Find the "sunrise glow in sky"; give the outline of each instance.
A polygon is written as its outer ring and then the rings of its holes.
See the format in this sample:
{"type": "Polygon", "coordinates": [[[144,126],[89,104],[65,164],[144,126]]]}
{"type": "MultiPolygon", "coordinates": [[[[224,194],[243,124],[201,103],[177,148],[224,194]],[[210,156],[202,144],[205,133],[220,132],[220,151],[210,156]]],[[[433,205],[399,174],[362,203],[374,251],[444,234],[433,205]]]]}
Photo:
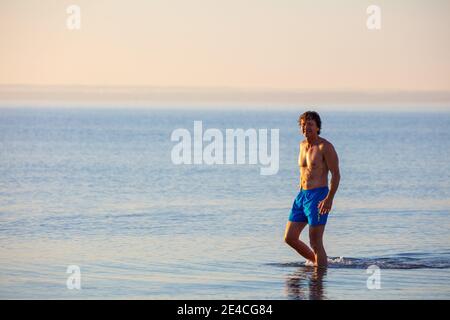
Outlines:
{"type": "Polygon", "coordinates": [[[90,0],[2,0],[0,6],[0,85],[79,86],[142,86],[172,88],[218,88],[320,91],[364,91],[450,92],[450,1],[437,0],[430,1],[420,0],[374,1],[350,0],[345,1],[325,0],[308,1],[296,0],[90,0]],[[369,30],[366,25],[369,14],[365,10],[374,3],[381,8],[381,30],[369,30]],[[81,29],[69,30],[66,24],[69,15],[65,10],[73,3],[81,8],[81,29]]]}

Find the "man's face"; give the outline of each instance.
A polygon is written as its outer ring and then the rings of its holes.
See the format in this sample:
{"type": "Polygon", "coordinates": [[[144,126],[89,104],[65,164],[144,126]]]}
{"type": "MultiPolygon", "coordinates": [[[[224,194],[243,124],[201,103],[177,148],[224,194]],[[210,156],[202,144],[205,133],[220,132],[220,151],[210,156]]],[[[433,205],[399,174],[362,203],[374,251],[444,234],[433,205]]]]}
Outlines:
{"type": "Polygon", "coordinates": [[[318,134],[319,129],[315,121],[307,119],[306,121],[302,119],[301,122],[301,129],[302,133],[306,138],[313,137],[318,134]]]}

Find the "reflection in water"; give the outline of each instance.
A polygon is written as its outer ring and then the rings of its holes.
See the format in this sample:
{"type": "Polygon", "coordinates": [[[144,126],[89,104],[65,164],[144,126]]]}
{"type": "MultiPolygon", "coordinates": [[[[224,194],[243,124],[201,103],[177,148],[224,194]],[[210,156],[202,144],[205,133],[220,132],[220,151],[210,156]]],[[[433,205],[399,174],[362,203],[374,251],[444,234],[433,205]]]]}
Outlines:
{"type": "Polygon", "coordinates": [[[300,267],[292,274],[287,275],[286,282],[286,288],[288,299],[304,300],[308,299],[313,300],[319,300],[326,299],[324,292],[324,288],[323,283],[328,269],[319,268],[307,267],[300,267]]]}

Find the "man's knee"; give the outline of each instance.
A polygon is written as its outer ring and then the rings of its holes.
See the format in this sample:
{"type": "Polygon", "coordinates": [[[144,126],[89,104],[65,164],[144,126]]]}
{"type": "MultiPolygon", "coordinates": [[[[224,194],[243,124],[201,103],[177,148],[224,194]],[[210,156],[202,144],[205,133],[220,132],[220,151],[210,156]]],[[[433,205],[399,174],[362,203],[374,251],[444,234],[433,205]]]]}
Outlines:
{"type": "Polygon", "coordinates": [[[319,239],[311,238],[310,241],[310,245],[314,252],[320,251],[323,246],[322,241],[319,239]]]}
{"type": "Polygon", "coordinates": [[[285,235],[284,240],[285,243],[291,246],[293,246],[293,244],[299,239],[295,239],[295,238],[291,236],[285,235]]]}

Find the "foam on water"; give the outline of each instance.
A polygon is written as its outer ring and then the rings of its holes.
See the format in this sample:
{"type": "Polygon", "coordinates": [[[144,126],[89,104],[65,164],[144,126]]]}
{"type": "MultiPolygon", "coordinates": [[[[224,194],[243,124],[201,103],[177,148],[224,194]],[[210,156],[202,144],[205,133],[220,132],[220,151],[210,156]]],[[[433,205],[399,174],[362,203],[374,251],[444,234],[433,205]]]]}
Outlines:
{"type": "MultiPolygon", "coordinates": [[[[364,269],[374,265],[382,269],[450,269],[450,253],[444,252],[439,254],[415,253],[400,253],[392,256],[374,257],[361,258],[345,257],[328,257],[328,268],[343,268],[364,269]]],[[[305,262],[271,263],[269,265],[281,267],[312,267],[313,263],[308,260],[305,262]]]]}

